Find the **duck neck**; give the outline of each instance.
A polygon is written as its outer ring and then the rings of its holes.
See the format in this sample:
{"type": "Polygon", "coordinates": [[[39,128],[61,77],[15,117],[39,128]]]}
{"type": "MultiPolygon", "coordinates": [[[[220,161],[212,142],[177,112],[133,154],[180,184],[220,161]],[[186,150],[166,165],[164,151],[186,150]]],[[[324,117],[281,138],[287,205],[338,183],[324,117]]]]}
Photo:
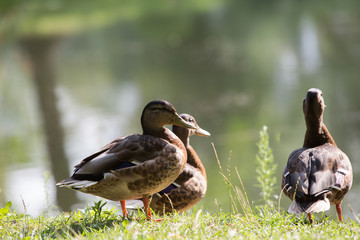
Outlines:
{"type": "Polygon", "coordinates": [[[173,127],[173,131],[183,143],[186,148],[189,146],[190,130],[185,128],[174,125],[173,127]]]}
{"type": "Polygon", "coordinates": [[[188,148],[189,144],[190,130],[186,128],[175,125],[173,125],[171,133],[177,136],[183,144],[186,150],[188,148]]]}
{"type": "Polygon", "coordinates": [[[201,173],[204,178],[207,179],[206,174],[205,168],[204,167],[200,159],[193,148],[192,149],[191,145],[189,145],[186,147],[188,156],[187,161],[188,164],[198,169],[201,173]]]}
{"type": "Polygon", "coordinates": [[[326,144],[330,144],[336,146],[336,144],[328,130],[323,122],[323,116],[321,115],[319,119],[307,118],[306,119],[306,128],[307,126],[303,147],[306,148],[310,148],[320,146],[326,144]]]}
{"type": "Polygon", "coordinates": [[[184,145],[180,139],[169,129],[164,127],[160,127],[162,128],[158,128],[154,129],[148,128],[145,130],[143,130],[143,135],[150,135],[159,138],[163,139],[176,146],[181,149],[181,151],[185,153],[186,155],[186,149],[184,145]]]}

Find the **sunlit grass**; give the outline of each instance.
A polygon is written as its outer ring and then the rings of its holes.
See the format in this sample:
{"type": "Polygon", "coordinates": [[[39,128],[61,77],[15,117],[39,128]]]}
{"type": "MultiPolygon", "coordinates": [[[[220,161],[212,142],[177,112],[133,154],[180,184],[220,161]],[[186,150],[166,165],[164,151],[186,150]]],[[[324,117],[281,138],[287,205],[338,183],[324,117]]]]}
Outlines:
{"type": "MultiPolygon", "coordinates": [[[[66,213],[61,213],[56,216],[48,216],[44,214],[38,217],[32,217],[26,214],[20,214],[13,210],[10,202],[0,209],[0,239],[47,239],[51,238],[58,239],[270,239],[356,239],[360,234],[360,224],[357,217],[354,213],[355,221],[347,219],[342,224],[323,215],[317,216],[314,224],[310,224],[305,216],[300,217],[289,214],[285,211],[276,208],[266,200],[264,205],[256,205],[248,199],[245,187],[236,168],[231,169],[229,157],[226,169],[223,168],[219,159],[214,145],[212,146],[219,165],[219,171],[225,182],[232,205],[232,211],[228,213],[221,210],[214,214],[195,207],[192,211],[183,214],[175,213],[170,216],[165,216],[161,222],[147,221],[144,213],[141,209],[130,213],[129,219],[124,219],[116,209],[108,209],[105,202],[96,202],[84,209],[66,213]],[[230,175],[236,174],[237,181],[230,181],[230,175]]],[[[263,131],[259,143],[259,149],[267,149],[269,141],[262,141],[265,135],[263,131]]],[[[273,192],[266,187],[260,188],[262,193],[266,190],[270,197],[273,192]]],[[[258,154],[259,160],[267,155],[258,154]]],[[[272,179],[272,174],[265,175],[267,176],[272,179]]],[[[154,214],[155,219],[159,217],[154,214]]]]}
{"type": "Polygon", "coordinates": [[[271,209],[262,208],[253,213],[241,214],[220,212],[213,215],[201,209],[195,212],[182,214],[175,213],[171,216],[166,216],[162,222],[147,221],[142,213],[134,216],[129,220],[124,219],[114,210],[104,208],[103,203],[98,202],[82,211],[76,211],[69,213],[62,213],[55,217],[40,216],[35,218],[22,214],[18,214],[10,209],[9,205],[1,209],[0,223],[0,234],[3,239],[47,239],[51,238],[64,239],[72,238],[81,239],[194,239],[252,239],[257,238],[318,239],[343,239],[347,238],[354,239],[360,235],[360,227],[358,223],[348,220],[343,223],[325,218],[312,225],[304,219],[271,209]]]}

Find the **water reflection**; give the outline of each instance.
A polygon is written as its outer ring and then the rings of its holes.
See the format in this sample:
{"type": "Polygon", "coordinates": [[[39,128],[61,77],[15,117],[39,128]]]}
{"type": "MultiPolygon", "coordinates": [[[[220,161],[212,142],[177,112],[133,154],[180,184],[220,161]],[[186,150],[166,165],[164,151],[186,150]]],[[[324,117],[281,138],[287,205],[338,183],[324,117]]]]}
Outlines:
{"type": "Polygon", "coordinates": [[[124,84],[120,84],[116,86],[107,86],[110,88],[102,88],[101,91],[105,91],[110,102],[105,103],[112,106],[106,111],[107,107],[101,108],[96,108],[90,105],[82,104],[78,102],[74,95],[73,97],[66,88],[60,87],[57,92],[60,100],[59,104],[62,111],[63,123],[67,133],[66,148],[69,155],[72,156],[71,161],[71,168],[81,160],[99,149],[103,146],[117,137],[129,134],[133,131],[133,118],[143,109],[140,105],[140,97],[138,89],[135,84],[129,82],[124,84]]]}
{"type": "Polygon", "coordinates": [[[11,200],[15,209],[19,210],[19,212],[24,212],[35,216],[40,214],[45,211],[50,214],[53,214],[57,210],[55,206],[56,199],[55,198],[54,180],[47,169],[43,167],[23,166],[16,165],[9,169],[9,173],[6,174],[5,189],[6,198],[11,200]]]}
{"type": "Polygon", "coordinates": [[[321,63],[319,48],[318,43],[318,39],[316,31],[316,27],[312,21],[308,18],[304,16],[301,20],[300,33],[300,43],[301,57],[304,69],[305,74],[310,74],[315,73],[318,68],[320,67],[321,63]]]}

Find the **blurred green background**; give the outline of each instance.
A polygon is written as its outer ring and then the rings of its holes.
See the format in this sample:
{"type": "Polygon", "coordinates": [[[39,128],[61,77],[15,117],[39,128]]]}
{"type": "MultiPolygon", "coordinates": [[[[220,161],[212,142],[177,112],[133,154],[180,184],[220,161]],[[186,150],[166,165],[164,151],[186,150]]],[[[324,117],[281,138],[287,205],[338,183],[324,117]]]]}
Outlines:
{"type": "MultiPolygon", "coordinates": [[[[170,101],[180,113],[186,112],[194,116],[201,127],[212,133],[210,138],[192,137],[191,142],[206,167],[208,178],[208,194],[198,205],[208,211],[231,211],[229,195],[219,171],[211,144],[213,142],[224,167],[231,158],[231,169],[238,168],[250,200],[255,204],[261,204],[260,190],[256,187],[255,158],[260,131],[264,125],[268,126],[270,142],[277,165],[277,184],[276,195],[280,193],[281,173],[291,151],[302,146],[305,127],[302,110],[302,102],[308,88],[315,87],[323,90],[326,106],[324,120],[338,145],[351,159],[354,172],[353,188],[344,200],[343,207],[346,217],[353,217],[346,205],[351,204],[356,213],[360,212],[359,188],[360,122],[360,1],[216,0],[183,1],[177,0],[127,1],[103,0],[74,1],[64,0],[1,0],[0,8],[0,205],[12,200],[18,211],[36,214],[57,205],[59,210],[82,207],[98,198],[66,189],[56,189],[55,182],[70,176],[73,166],[83,158],[96,151],[116,137],[141,132],[140,115],[143,108],[151,99],[164,99],[170,101]]],[[[291,201],[283,196],[281,203],[282,209],[287,209],[291,201]]]]}

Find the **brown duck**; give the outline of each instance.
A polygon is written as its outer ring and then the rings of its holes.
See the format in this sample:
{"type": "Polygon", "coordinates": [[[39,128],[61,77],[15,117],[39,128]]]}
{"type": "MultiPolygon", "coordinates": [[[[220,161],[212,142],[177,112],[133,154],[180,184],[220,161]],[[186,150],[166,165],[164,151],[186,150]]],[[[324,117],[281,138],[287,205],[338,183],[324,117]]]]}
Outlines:
{"type": "Polygon", "coordinates": [[[174,209],[178,212],[182,212],[188,210],[201,200],[205,195],[207,188],[207,181],[205,169],[197,154],[189,142],[189,137],[195,134],[201,136],[210,136],[210,133],[200,128],[193,117],[188,114],[181,114],[180,116],[187,122],[193,125],[195,125],[196,129],[190,129],[174,125],[173,127],[173,131],[182,141],[186,147],[188,158],[184,169],[177,179],[165,189],[153,195],[150,205],[153,210],[160,215],[173,212],[174,209]]]}
{"type": "Polygon", "coordinates": [[[291,213],[296,214],[307,213],[310,221],[312,223],[311,213],[322,212],[328,210],[331,204],[335,204],[339,220],[342,221],[341,203],[344,197],[351,187],[352,183],[352,169],[351,164],[346,154],[341,151],[336,145],[328,130],[323,122],[323,113],[325,106],[322,92],[318,89],[312,88],[308,90],[306,97],[303,102],[303,109],[306,125],[306,132],[303,147],[292,152],[290,155],[282,177],[282,187],[285,194],[293,201],[288,210],[291,213]]]}
{"type": "Polygon", "coordinates": [[[120,201],[122,208],[124,217],[128,216],[125,204],[125,200],[142,198],[148,219],[151,219],[151,214],[149,206],[149,196],[160,191],[166,187],[178,177],[185,165],[187,158],[187,152],[183,143],[172,131],[164,127],[164,125],[178,125],[187,128],[195,129],[196,127],[182,119],[177,113],[175,109],[169,102],[159,100],[153,101],[146,105],[142,113],[141,120],[143,135],[136,134],[118,138],[104,147],[104,148],[84,159],[80,164],[76,165],[73,175],[70,178],[57,183],[58,186],[71,188],[86,193],[98,196],[115,201],[120,201]]]}

